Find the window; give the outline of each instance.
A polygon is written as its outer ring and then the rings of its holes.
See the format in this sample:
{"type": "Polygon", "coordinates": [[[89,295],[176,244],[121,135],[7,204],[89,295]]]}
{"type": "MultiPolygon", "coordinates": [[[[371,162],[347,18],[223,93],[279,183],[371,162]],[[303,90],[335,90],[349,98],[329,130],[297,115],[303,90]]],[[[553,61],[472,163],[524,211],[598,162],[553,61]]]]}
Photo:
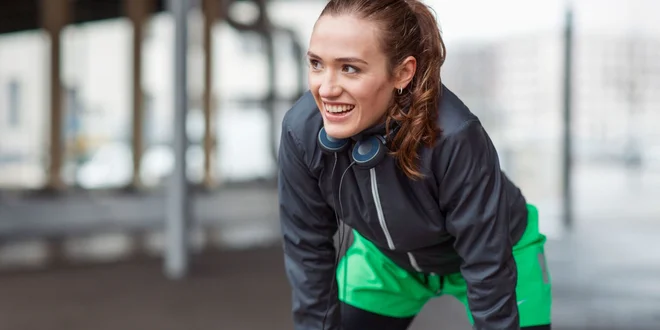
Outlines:
{"type": "Polygon", "coordinates": [[[150,93],[144,91],[143,100],[143,142],[145,146],[149,146],[153,144],[157,143],[157,137],[155,127],[156,122],[155,117],[156,116],[155,109],[155,100],[154,96],[150,93]]]}
{"type": "Polygon", "coordinates": [[[80,102],[80,98],[78,89],[74,87],[70,88],[66,88],[66,109],[65,116],[66,120],[64,129],[63,134],[69,138],[76,139],[78,136],[81,129],[81,125],[82,107],[80,102]]]}
{"type": "Polygon", "coordinates": [[[7,84],[8,92],[8,105],[7,120],[9,127],[15,128],[19,126],[20,122],[20,112],[21,102],[20,98],[21,94],[21,87],[20,83],[16,80],[12,80],[7,84]]]}

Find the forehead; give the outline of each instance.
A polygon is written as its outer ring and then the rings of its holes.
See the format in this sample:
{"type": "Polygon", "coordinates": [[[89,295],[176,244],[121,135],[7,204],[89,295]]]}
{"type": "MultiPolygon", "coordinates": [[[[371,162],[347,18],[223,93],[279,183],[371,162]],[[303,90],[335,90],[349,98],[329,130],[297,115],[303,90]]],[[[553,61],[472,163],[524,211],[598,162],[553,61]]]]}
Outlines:
{"type": "Polygon", "coordinates": [[[334,16],[330,15],[321,16],[315,25],[311,36],[309,48],[310,51],[322,57],[339,57],[352,56],[364,58],[377,56],[380,54],[377,37],[378,30],[376,24],[364,19],[360,19],[350,15],[334,16]]]}

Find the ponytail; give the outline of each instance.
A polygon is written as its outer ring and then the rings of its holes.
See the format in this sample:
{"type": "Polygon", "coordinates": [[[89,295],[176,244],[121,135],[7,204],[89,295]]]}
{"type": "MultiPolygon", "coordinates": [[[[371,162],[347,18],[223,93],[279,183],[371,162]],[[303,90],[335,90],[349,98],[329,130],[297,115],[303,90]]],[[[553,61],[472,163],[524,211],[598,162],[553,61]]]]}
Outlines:
{"type": "Polygon", "coordinates": [[[410,50],[406,49],[403,56],[413,55],[417,61],[417,70],[406,91],[400,95],[395,93],[394,98],[395,104],[390,110],[387,121],[394,120],[399,123],[400,127],[392,142],[392,153],[398,161],[399,165],[406,175],[412,179],[419,179],[423,177],[418,168],[417,161],[419,157],[417,153],[420,146],[433,146],[440,131],[437,122],[439,102],[442,91],[440,72],[445,59],[445,47],[436,20],[429,7],[417,0],[406,0],[416,19],[414,23],[419,38],[415,38],[410,50]]]}

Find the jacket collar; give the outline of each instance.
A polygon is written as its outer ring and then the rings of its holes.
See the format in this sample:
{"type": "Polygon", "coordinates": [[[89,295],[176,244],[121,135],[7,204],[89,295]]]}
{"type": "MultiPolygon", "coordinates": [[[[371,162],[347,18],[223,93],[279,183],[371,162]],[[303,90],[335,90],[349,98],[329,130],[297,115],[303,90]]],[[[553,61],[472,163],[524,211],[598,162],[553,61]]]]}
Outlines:
{"type": "MultiPolygon", "coordinates": [[[[385,120],[372,126],[364,130],[363,131],[352,136],[351,139],[355,141],[360,141],[371,136],[375,135],[379,135],[385,137],[387,133],[386,130],[386,125],[387,127],[385,120]]],[[[390,125],[390,135],[394,135],[399,127],[398,122],[393,121],[390,125]]]]}

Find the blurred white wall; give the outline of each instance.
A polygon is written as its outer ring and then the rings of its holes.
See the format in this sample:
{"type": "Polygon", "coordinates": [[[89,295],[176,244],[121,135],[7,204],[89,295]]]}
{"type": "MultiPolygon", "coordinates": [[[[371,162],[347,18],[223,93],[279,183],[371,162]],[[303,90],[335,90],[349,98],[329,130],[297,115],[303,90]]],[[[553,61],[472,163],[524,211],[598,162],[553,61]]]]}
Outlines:
{"type": "MultiPolygon", "coordinates": [[[[503,163],[516,175],[526,171],[519,166],[523,161],[512,156],[520,153],[512,148],[530,150],[546,158],[553,173],[558,173],[558,142],[561,125],[561,31],[566,1],[553,0],[537,1],[515,0],[490,1],[480,0],[429,0],[441,23],[449,54],[445,68],[445,83],[465,97],[474,112],[484,119],[503,155],[503,163]],[[489,82],[477,81],[486,76],[489,82]]],[[[214,97],[216,101],[219,152],[216,156],[218,171],[222,176],[244,179],[269,175],[275,167],[269,153],[273,143],[266,135],[268,121],[262,109],[237,105],[235,99],[264,96],[267,86],[266,78],[267,62],[257,35],[241,34],[220,22],[214,29],[214,97]]],[[[63,34],[63,80],[67,88],[75,91],[83,110],[79,134],[89,139],[92,153],[109,141],[126,141],[130,136],[131,100],[130,69],[131,26],[125,18],[66,28],[63,34]]],[[[578,38],[576,64],[580,85],[576,94],[577,109],[576,134],[585,141],[604,134],[606,142],[626,136],[631,125],[620,125],[627,120],[624,101],[598,94],[598,75],[609,62],[617,63],[623,55],[606,45],[620,45],[622,39],[633,34],[644,40],[655,40],[660,34],[660,22],[654,19],[660,4],[650,0],[615,1],[611,0],[574,0],[578,38]]],[[[40,31],[0,35],[0,154],[20,152],[27,155],[22,167],[0,162],[0,185],[37,185],[43,181],[43,169],[47,160],[48,86],[48,40],[40,31]],[[8,109],[7,94],[9,81],[20,82],[20,124],[9,127],[6,120],[8,109]]],[[[144,43],[144,88],[147,95],[147,129],[149,140],[155,143],[166,143],[172,133],[172,82],[173,29],[171,17],[162,13],[151,20],[144,43]]],[[[294,29],[305,50],[315,21],[325,1],[272,1],[269,16],[276,24],[294,29]]],[[[190,76],[191,117],[199,117],[202,83],[201,15],[193,11],[190,15],[190,76]]],[[[288,47],[279,45],[276,49],[277,90],[279,95],[290,95],[295,84],[293,56],[288,47]]],[[[643,137],[655,134],[660,111],[656,111],[658,98],[648,97],[642,101],[645,116],[634,119],[643,137]]],[[[653,46],[645,58],[658,58],[653,46]]],[[[539,157],[529,156],[531,165],[539,157]]],[[[201,157],[193,157],[192,162],[201,162],[201,157]]],[[[652,96],[652,84],[646,93],[652,96]]],[[[532,178],[538,172],[529,170],[532,178]]]]}

